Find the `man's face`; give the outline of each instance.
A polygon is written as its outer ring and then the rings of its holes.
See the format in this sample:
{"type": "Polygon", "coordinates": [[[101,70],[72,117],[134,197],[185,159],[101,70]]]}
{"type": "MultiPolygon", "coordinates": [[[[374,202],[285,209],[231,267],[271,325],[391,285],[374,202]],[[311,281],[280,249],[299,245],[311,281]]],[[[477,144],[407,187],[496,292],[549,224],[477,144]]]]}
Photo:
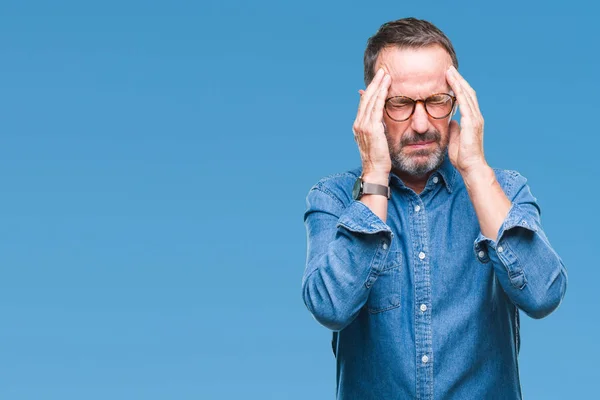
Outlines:
{"type": "MultiPolygon", "coordinates": [[[[422,177],[441,165],[449,140],[449,123],[451,116],[441,119],[435,119],[429,116],[425,110],[423,103],[418,103],[411,117],[407,121],[399,122],[390,119],[384,109],[383,115],[387,140],[389,145],[393,171],[402,175],[407,174],[414,177],[422,177]],[[425,145],[413,146],[413,143],[432,142],[425,145]]],[[[375,71],[382,67],[391,75],[391,83],[387,97],[400,96],[406,96],[416,100],[425,99],[433,94],[440,93],[452,93],[445,77],[445,72],[452,64],[451,56],[441,47],[436,45],[419,49],[400,49],[393,47],[383,49],[380,53],[375,66],[375,71]]]]}

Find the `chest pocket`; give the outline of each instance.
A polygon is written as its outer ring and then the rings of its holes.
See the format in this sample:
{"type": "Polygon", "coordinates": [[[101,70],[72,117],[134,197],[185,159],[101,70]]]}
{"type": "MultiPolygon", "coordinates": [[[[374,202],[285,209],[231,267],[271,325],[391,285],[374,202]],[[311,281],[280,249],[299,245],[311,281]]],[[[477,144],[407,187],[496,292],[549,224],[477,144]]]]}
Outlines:
{"type": "Polygon", "coordinates": [[[402,253],[399,251],[390,251],[382,270],[373,284],[367,302],[367,306],[369,313],[375,314],[390,310],[399,307],[401,303],[401,284],[402,262],[402,253]]]}

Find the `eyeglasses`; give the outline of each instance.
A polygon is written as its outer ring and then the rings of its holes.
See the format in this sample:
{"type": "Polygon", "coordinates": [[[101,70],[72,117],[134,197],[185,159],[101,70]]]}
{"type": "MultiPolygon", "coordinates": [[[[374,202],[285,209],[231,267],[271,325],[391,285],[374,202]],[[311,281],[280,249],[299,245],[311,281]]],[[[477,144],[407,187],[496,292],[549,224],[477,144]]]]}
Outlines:
{"type": "Polygon", "coordinates": [[[431,117],[435,119],[443,119],[450,115],[454,107],[456,101],[456,97],[450,94],[444,93],[438,93],[430,96],[423,100],[417,100],[404,96],[397,96],[386,99],[385,104],[385,110],[390,119],[399,122],[406,121],[413,115],[417,103],[422,102],[427,113],[431,117]]]}

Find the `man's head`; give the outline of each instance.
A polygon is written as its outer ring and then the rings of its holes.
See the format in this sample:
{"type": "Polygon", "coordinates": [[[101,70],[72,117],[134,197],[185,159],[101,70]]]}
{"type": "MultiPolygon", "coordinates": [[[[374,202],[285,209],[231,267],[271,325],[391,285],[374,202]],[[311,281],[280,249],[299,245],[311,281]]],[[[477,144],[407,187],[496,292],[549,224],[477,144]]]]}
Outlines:
{"type": "MultiPolygon", "coordinates": [[[[364,57],[364,77],[367,87],[380,67],[391,75],[391,83],[387,97],[404,96],[416,100],[424,100],[432,95],[442,93],[453,94],[445,77],[446,70],[452,65],[458,68],[458,61],[451,42],[439,29],[429,22],[412,18],[407,18],[383,24],[375,35],[369,39],[364,57]]],[[[446,117],[437,119],[431,116],[433,107],[425,108],[424,102],[419,102],[415,105],[413,114],[403,122],[390,118],[392,104],[388,101],[383,116],[393,169],[397,172],[417,177],[423,177],[441,165],[448,144],[449,136],[448,128],[452,113],[446,117]],[[433,142],[427,145],[418,147],[409,145],[421,142],[433,142]]]]}

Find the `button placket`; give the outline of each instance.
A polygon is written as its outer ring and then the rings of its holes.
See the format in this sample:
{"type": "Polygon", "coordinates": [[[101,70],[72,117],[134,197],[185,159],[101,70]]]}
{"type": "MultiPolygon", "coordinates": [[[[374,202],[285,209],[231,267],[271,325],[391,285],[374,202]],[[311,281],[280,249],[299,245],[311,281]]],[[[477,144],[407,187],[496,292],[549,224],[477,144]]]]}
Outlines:
{"type": "Polygon", "coordinates": [[[429,251],[430,245],[428,233],[428,213],[422,200],[423,196],[419,194],[414,196],[414,201],[408,210],[412,209],[408,216],[413,225],[411,230],[415,233],[411,244],[413,255],[411,259],[414,264],[414,300],[415,326],[414,326],[417,374],[416,379],[418,396],[423,399],[428,398],[433,391],[432,384],[433,380],[432,337],[432,317],[427,306],[432,303],[431,272],[431,266],[429,262],[429,251]]]}

